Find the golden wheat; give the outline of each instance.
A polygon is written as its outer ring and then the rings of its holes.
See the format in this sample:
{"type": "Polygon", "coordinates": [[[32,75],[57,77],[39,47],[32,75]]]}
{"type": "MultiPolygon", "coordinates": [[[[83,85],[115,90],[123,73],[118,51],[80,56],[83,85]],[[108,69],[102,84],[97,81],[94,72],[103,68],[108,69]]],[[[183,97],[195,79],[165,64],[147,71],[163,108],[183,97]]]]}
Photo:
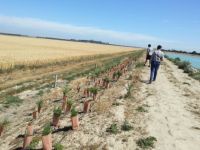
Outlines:
{"type": "Polygon", "coordinates": [[[79,57],[95,55],[106,54],[110,54],[120,52],[125,52],[129,51],[134,50],[134,48],[118,46],[106,45],[86,43],[66,41],[55,40],[24,37],[12,36],[0,35],[0,69],[6,69],[13,68],[17,65],[22,65],[29,66],[33,65],[35,66],[43,64],[46,64],[50,62],[58,62],[64,60],[80,59],[79,57]]]}

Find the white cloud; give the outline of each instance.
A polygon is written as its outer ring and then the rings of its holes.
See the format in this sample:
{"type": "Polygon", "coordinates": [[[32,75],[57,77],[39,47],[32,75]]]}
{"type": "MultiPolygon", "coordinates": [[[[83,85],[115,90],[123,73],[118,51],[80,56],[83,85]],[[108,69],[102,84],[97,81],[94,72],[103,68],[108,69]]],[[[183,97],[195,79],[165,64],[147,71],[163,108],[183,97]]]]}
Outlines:
{"type": "Polygon", "coordinates": [[[99,40],[107,42],[122,44],[132,45],[136,44],[138,46],[143,46],[149,43],[155,44],[157,43],[166,44],[175,43],[172,41],[163,40],[153,36],[141,34],[132,33],[115,31],[93,27],[77,26],[73,25],[54,22],[42,20],[41,19],[29,18],[22,18],[18,17],[4,16],[0,15],[0,32],[2,32],[1,27],[2,26],[6,27],[7,30],[13,31],[13,27],[16,31],[20,32],[24,31],[25,32],[19,34],[25,34],[34,33],[37,37],[36,33],[37,34],[39,34],[38,36],[49,36],[53,35],[49,33],[54,33],[57,37],[72,38],[88,39],[99,40]]]}
{"type": "Polygon", "coordinates": [[[130,33],[108,30],[92,27],[76,26],[68,24],[64,24],[60,23],[52,22],[39,19],[29,18],[10,17],[6,16],[0,16],[0,24],[3,25],[11,25],[11,26],[27,28],[38,29],[49,30],[58,32],[63,33],[75,34],[80,35],[102,36],[120,40],[129,40],[127,41],[140,40],[154,41],[159,40],[155,37],[147,35],[130,33]]]}

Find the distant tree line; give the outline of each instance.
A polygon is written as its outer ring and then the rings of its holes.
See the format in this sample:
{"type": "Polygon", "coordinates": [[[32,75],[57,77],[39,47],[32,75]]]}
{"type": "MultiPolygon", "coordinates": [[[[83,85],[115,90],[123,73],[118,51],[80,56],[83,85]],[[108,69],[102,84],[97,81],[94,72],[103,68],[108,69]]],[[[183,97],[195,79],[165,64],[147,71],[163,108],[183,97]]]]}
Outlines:
{"type": "Polygon", "coordinates": [[[138,48],[140,47],[129,46],[116,44],[112,44],[108,42],[105,42],[93,40],[88,40],[74,39],[66,39],[60,38],[48,37],[36,36],[24,35],[20,34],[6,33],[1,33],[0,31],[0,35],[6,35],[13,36],[28,37],[38,38],[45,39],[57,40],[66,41],[80,42],[91,43],[99,44],[110,45],[116,46],[131,47],[138,48]]]}
{"type": "Polygon", "coordinates": [[[187,54],[200,55],[200,53],[199,53],[195,51],[190,52],[179,50],[172,49],[168,50],[162,50],[164,51],[171,52],[182,53],[187,54]]]}
{"type": "Polygon", "coordinates": [[[48,39],[57,40],[68,41],[81,42],[92,43],[101,44],[105,44],[110,45],[110,43],[109,42],[105,42],[93,40],[86,40],[72,39],[65,39],[59,38],[47,37],[35,36],[23,35],[19,34],[7,33],[0,33],[2,35],[18,36],[29,37],[39,38],[48,39]]]}
{"type": "Polygon", "coordinates": [[[18,36],[29,37],[31,36],[18,34],[10,33],[1,33],[0,31],[0,35],[5,35],[14,36],[18,36]]]}
{"type": "Polygon", "coordinates": [[[101,44],[105,44],[110,45],[110,43],[109,42],[105,42],[93,40],[82,40],[70,39],[70,41],[82,42],[91,43],[101,44]]]}

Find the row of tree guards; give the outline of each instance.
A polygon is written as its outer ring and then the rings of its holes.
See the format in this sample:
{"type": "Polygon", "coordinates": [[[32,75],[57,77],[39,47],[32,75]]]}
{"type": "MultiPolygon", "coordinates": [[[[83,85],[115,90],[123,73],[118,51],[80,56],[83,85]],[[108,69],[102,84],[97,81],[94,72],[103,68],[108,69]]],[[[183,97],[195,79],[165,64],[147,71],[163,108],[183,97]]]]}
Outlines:
{"type": "MultiPolygon", "coordinates": [[[[95,70],[94,74],[91,74],[87,77],[88,81],[84,87],[80,87],[80,85],[77,86],[75,90],[76,90],[78,94],[81,94],[83,99],[84,99],[83,108],[83,112],[87,114],[90,110],[91,102],[95,102],[97,98],[99,88],[106,89],[111,87],[111,82],[117,82],[121,75],[122,75],[127,72],[129,68],[132,64],[133,62],[131,58],[129,58],[125,60],[120,64],[116,65],[102,73],[101,71],[95,70]]],[[[71,121],[72,129],[75,130],[79,129],[79,123],[78,112],[76,108],[74,106],[74,101],[68,97],[68,92],[71,90],[67,87],[63,89],[63,94],[62,103],[60,107],[55,107],[53,111],[53,117],[52,121],[44,126],[42,133],[42,141],[43,149],[46,150],[52,150],[52,126],[55,128],[59,128],[59,121],[62,113],[67,114],[71,112],[71,121]]],[[[34,131],[32,122],[29,122],[25,132],[23,147],[23,149],[27,149],[31,143],[33,138],[34,131]]],[[[37,119],[37,114],[42,113],[41,111],[43,103],[43,101],[38,101],[37,104],[38,107],[36,111],[35,109],[32,114],[33,119],[37,119]]]]}

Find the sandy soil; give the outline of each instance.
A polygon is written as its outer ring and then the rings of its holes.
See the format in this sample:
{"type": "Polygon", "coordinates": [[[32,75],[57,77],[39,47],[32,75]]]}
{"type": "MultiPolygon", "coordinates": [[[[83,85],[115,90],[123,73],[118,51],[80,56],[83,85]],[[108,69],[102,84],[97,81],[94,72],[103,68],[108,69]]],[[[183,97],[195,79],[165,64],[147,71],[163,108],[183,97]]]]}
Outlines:
{"type": "MultiPolygon", "coordinates": [[[[148,134],[157,138],[156,150],[200,150],[200,83],[194,80],[189,77],[169,61],[166,61],[160,68],[158,76],[157,81],[150,84],[143,84],[143,89],[147,96],[145,99],[146,103],[150,106],[148,112],[149,112],[146,118],[147,130],[148,134]]],[[[149,69],[145,69],[143,79],[145,80],[149,78],[149,69]]]]}

